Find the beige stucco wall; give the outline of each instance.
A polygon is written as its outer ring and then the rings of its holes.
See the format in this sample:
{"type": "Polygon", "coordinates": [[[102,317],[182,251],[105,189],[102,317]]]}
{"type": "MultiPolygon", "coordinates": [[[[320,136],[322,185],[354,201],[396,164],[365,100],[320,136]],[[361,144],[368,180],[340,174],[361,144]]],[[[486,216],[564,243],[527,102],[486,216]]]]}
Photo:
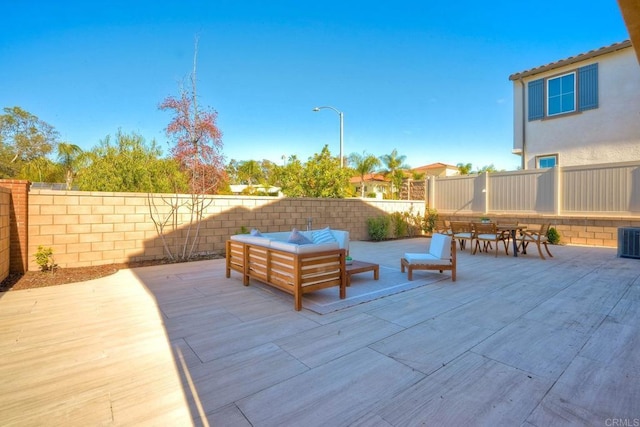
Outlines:
{"type": "Polygon", "coordinates": [[[524,90],[519,80],[514,81],[514,149],[521,149],[523,137],[525,141],[525,169],[532,169],[536,168],[536,155],[558,154],[559,165],[567,166],[640,160],[640,66],[637,61],[633,48],[629,47],[624,49],[592,58],[588,60],[523,78],[524,90]],[[526,118],[526,107],[523,112],[523,95],[526,104],[527,82],[558,75],[598,62],[599,98],[599,108],[574,114],[528,122],[526,118]]]}

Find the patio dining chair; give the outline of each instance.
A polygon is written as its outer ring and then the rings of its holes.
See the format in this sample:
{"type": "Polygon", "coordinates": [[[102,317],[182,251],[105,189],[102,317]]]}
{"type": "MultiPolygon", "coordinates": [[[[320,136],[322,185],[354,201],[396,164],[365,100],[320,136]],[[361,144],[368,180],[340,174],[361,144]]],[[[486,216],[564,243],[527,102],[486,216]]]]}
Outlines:
{"type": "Polygon", "coordinates": [[[554,257],[549,250],[548,245],[549,241],[548,240],[547,234],[551,224],[542,224],[538,230],[532,230],[528,228],[523,230],[518,238],[518,249],[522,248],[522,253],[526,255],[526,250],[527,246],[531,243],[535,244],[538,250],[540,257],[544,260],[545,258],[542,252],[541,246],[544,245],[546,251],[549,256],[554,257]]]}
{"type": "Polygon", "coordinates": [[[452,237],[437,233],[433,233],[428,253],[405,253],[401,261],[401,272],[405,273],[405,267],[408,271],[408,280],[413,280],[413,270],[437,270],[441,273],[445,270],[450,270],[452,273],[452,281],[456,281],[456,246],[455,241],[452,237]]]}
{"type": "Polygon", "coordinates": [[[491,243],[495,243],[495,255],[497,258],[499,242],[502,242],[506,253],[508,256],[508,244],[510,237],[509,231],[498,231],[495,223],[479,223],[477,222],[472,224],[474,233],[475,243],[472,254],[475,254],[482,242],[483,246],[480,250],[484,249],[486,252],[488,247],[491,247],[491,243]]]}
{"type": "Polygon", "coordinates": [[[446,235],[450,235],[452,234],[450,226],[447,221],[443,220],[435,220],[432,232],[446,235]]]}
{"type": "Polygon", "coordinates": [[[463,251],[465,248],[466,241],[470,241],[471,249],[473,246],[474,234],[472,225],[470,222],[452,221],[450,224],[452,236],[459,241],[460,247],[463,251]]]}

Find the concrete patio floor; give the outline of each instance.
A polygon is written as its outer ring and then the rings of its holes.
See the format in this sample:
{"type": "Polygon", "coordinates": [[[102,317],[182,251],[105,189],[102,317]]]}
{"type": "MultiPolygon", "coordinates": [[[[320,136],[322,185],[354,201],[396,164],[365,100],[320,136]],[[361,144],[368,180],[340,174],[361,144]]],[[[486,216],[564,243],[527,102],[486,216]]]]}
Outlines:
{"type": "MultiPolygon", "coordinates": [[[[0,425],[134,425],[299,426],[522,425],[534,426],[579,425],[607,426],[640,424],[640,260],[617,258],[615,248],[553,246],[554,259],[541,260],[535,252],[519,257],[458,252],[458,281],[444,280],[322,316],[306,309],[295,313],[292,300],[254,286],[244,287],[237,273],[226,279],[222,260],[123,270],[110,277],[87,282],[0,294],[0,425]]],[[[353,257],[397,269],[402,252],[425,250],[429,240],[420,238],[379,243],[351,242],[353,257]]],[[[416,271],[414,280],[430,277],[438,272],[416,271]]]]}

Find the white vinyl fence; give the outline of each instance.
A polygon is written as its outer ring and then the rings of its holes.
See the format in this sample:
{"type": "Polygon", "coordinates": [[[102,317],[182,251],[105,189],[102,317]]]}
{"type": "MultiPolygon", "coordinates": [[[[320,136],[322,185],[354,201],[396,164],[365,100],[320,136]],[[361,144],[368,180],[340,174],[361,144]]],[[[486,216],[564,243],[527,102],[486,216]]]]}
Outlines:
{"type": "Polygon", "coordinates": [[[552,168],[449,177],[430,177],[427,186],[427,199],[429,207],[443,213],[468,214],[483,214],[500,213],[553,215],[616,216],[640,216],[640,161],[609,164],[552,168]]]}

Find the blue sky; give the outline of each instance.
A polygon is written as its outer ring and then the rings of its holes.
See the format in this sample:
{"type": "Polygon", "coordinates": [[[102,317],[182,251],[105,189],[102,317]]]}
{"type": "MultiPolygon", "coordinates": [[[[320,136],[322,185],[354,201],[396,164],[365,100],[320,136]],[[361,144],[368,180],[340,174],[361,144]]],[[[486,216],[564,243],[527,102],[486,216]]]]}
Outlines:
{"type": "Polygon", "coordinates": [[[331,105],[344,113],[344,153],[363,152],[380,156],[397,149],[411,168],[432,163],[472,163],[476,169],[493,163],[498,169],[514,170],[520,164],[519,157],[511,154],[513,139],[513,110],[511,74],[628,39],[628,33],[615,0],[573,0],[528,2],[426,1],[258,1],[224,0],[167,2],[159,1],[3,1],[0,23],[0,108],[19,106],[57,128],[63,140],[88,150],[116,131],[136,132],[166,148],[165,128],[171,117],[156,107],[168,95],[176,95],[192,69],[195,36],[199,37],[198,88],[201,104],[217,111],[227,160],[267,159],[281,163],[282,156],[297,155],[303,162],[327,144],[334,155],[339,154],[339,118],[331,109],[313,113],[313,107],[331,105]]]}

